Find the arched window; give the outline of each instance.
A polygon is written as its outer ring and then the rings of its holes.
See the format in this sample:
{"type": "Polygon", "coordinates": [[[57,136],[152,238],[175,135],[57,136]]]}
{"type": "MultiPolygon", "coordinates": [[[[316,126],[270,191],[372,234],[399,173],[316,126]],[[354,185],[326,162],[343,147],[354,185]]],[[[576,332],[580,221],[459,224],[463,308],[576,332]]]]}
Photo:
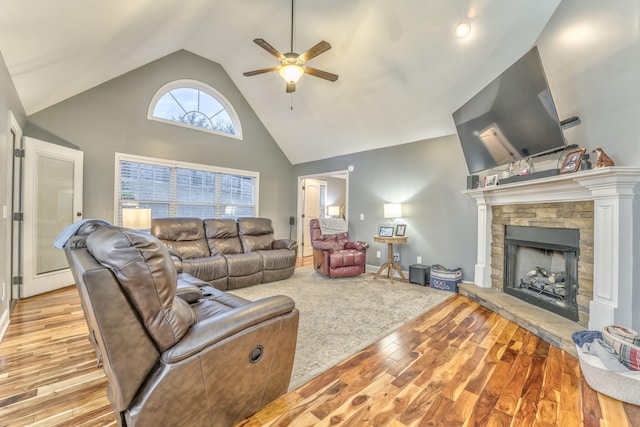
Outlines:
{"type": "Polygon", "coordinates": [[[221,94],[213,88],[200,82],[191,80],[179,80],[168,83],[158,90],[151,101],[148,114],[149,119],[210,132],[221,135],[242,139],[242,131],[239,118],[230,102],[221,94]]]}

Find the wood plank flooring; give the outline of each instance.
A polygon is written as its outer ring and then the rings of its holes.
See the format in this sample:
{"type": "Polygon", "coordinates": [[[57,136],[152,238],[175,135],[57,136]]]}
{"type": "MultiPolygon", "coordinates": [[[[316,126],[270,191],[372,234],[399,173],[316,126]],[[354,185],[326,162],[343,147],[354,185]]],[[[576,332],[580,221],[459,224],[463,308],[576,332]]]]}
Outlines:
{"type": "MultiPolygon", "coordinates": [[[[640,426],[640,407],[623,403],[593,391],[583,379],[576,359],[525,330],[460,295],[456,296],[308,383],[268,405],[252,417],[238,423],[237,427],[274,426],[454,426],[578,426],[640,426]]],[[[95,354],[86,338],[87,330],[75,287],[20,301],[12,313],[10,326],[0,346],[0,426],[99,426],[116,424],[106,397],[106,377],[96,365],[95,354]]]]}

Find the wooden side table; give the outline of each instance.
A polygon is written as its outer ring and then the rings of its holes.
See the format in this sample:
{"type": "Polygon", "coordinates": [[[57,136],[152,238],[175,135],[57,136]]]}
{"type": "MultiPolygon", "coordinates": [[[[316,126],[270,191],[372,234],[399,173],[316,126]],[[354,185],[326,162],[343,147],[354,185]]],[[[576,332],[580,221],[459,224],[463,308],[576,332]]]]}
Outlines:
{"type": "Polygon", "coordinates": [[[402,280],[407,280],[399,265],[399,264],[393,262],[393,244],[402,244],[407,242],[408,238],[407,236],[402,236],[384,237],[377,235],[373,237],[374,241],[378,243],[388,243],[388,255],[387,262],[384,263],[375,274],[374,279],[377,279],[386,268],[387,270],[387,276],[393,284],[393,270],[395,269],[399,274],[402,280]]]}

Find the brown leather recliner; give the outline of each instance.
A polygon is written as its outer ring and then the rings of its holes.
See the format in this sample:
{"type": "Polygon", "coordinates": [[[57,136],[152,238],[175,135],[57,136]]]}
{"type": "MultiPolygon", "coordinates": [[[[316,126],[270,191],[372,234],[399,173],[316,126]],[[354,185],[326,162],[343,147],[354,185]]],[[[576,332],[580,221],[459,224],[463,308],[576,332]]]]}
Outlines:
{"type": "Polygon", "coordinates": [[[310,237],[313,249],[313,259],[314,269],[325,276],[332,277],[352,277],[357,276],[365,272],[366,264],[366,250],[370,247],[368,243],[360,241],[353,242],[349,241],[348,233],[332,234],[322,234],[319,222],[316,218],[310,221],[310,237]]]}
{"type": "Polygon", "coordinates": [[[275,296],[252,302],[218,290],[209,284],[184,273],[178,274],[167,248],[156,238],[144,233],[111,226],[96,227],[88,224],[65,245],[65,252],[75,278],[90,332],[98,347],[109,383],[107,395],[120,426],[163,426],[228,426],[252,414],[287,391],[292,369],[298,330],[298,312],[289,296],[275,296]]]}

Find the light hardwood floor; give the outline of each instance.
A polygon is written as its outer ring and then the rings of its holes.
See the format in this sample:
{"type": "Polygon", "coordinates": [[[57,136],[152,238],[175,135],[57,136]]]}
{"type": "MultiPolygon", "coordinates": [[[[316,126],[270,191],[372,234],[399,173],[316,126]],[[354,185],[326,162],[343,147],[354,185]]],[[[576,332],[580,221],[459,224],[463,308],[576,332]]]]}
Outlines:
{"type": "MultiPolygon", "coordinates": [[[[305,385],[275,401],[250,418],[240,422],[238,426],[313,426],[317,425],[370,426],[456,425],[463,426],[507,425],[566,426],[640,426],[640,407],[626,404],[592,391],[582,378],[577,360],[512,323],[460,295],[456,296],[305,385]]],[[[62,290],[20,301],[12,313],[10,326],[0,346],[0,425],[59,425],[74,426],[115,424],[106,396],[106,380],[86,337],[87,331],[75,287],[62,290]]]]}

